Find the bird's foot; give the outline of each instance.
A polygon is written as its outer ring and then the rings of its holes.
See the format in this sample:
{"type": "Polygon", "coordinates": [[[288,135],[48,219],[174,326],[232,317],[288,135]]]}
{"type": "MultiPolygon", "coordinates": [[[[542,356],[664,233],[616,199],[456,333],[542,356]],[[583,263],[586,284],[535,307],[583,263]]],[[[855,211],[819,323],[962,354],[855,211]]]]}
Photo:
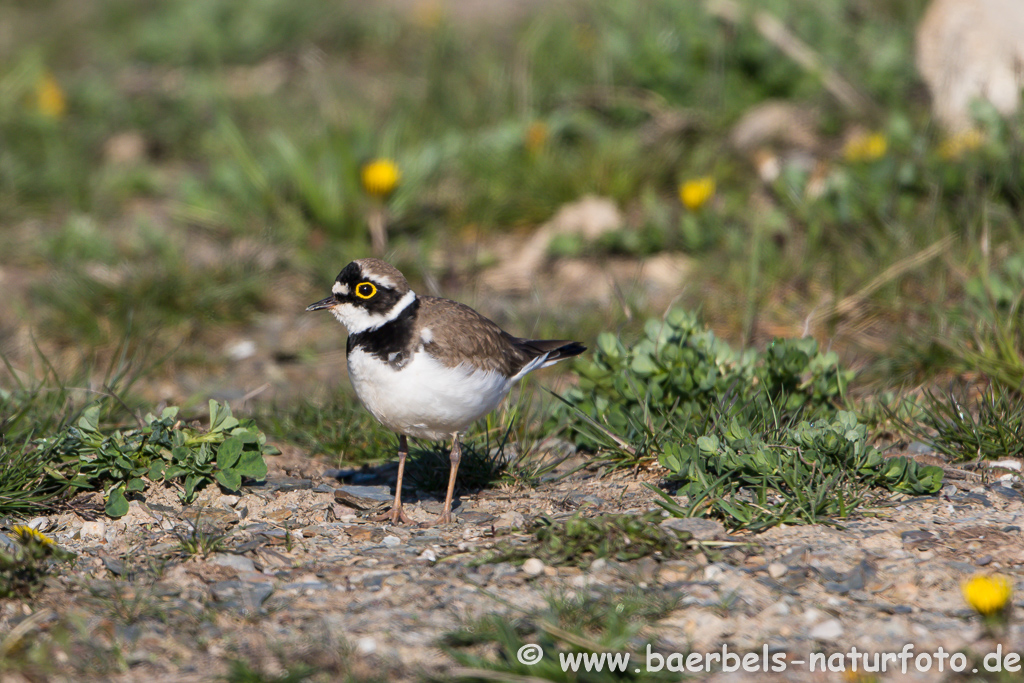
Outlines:
{"type": "Polygon", "coordinates": [[[433,522],[420,523],[420,527],[424,528],[443,525],[447,525],[453,523],[453,518],[450,510],[442,512],[433,522]]]}
{"type": "Polygon", "coordinates": [[[393,506],[390,511],[370,517],[370,521],[390,521],[392,525],[407,524],[412,524],[413,520],[405,513],[403,506],[393,506]]]}

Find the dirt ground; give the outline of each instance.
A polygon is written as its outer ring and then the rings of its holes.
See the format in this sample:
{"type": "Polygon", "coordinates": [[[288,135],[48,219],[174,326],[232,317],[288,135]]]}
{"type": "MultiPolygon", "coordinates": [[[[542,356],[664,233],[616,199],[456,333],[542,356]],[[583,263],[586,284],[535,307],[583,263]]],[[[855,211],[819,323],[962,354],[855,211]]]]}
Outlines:
{"type": "MultiPolygon", "coordinates": [[[[68,680],[206,681],[224,674],[231,659],[244,659],[271,676],[295,661],[393,680],[419,680],[424,674],[449,675],[456,664],[438,647],[441,635],[493,612],[516,618],[544,606],[546,597],[601,590],[654,589],[680,598],[677,608],[645,629],[662,654],[721,651],[785,654],[788,667],[778,680],[838,680],[838,674],[811,673],[804,664],[812,653],[899,652],[910,642],[915,654],[960,651],[982,655],[996,648],[962,598],[960,583],[976,572],[998,571],[1019,582],[1024,574],[1024,502],[1018,485],[952,482],[935,497],[908,498],[837,526],[778,527],[756,536],[728,534],[712,520],[669,520],[704,542],[749,541],[750,545],[671,560],[655,556],[627,562],[600,559],[588,568],[472,563],[497,542],[523,541],[530,521],[538,515],[640,513],[657,508],[647,483],[658,484],[658,471],[601,475],[586,468],[533,489],[495,488],[459,496],[456,523],[445,527],[394,526],[365,519],[393,496],[394,465],[351,471],[325,470],[323,463],[294,456],[274,460],[267,484],[247,487],[239,497],[208,488],[194,505],[182,507],[172,489],[150,491],[119,521],[103,517],[98,501],[78,498],[73,509],[32,522],[80,558],[49,579],[41,596],[29,604],[6,600],[0,607],[0,631],[28,640],[55,634],[62,625],[78,624],[77,651],[119,652],[121,659],[103,666],[57,658],[68,680]],[[198,521],[199,527],[225,535],[223,550],[204,557],[183,558],[177,548],[198,521]]],[[[432,520],[441,501],[424,492],[406,491],[407,510],[416,522],[432,520]]],[[[1020,650],[1024,629],[1017,623],[1003,640],[1006,649],[1020,650]]],[[[714,680],[763,680],[765,673],[712,674],[714,680]]],[[[944,678],[935,671],[914,672],[907,675],[916,681],[944,678]]],[[[0,674],[4,682],[27,680],[18,674],[0,674]]]]}

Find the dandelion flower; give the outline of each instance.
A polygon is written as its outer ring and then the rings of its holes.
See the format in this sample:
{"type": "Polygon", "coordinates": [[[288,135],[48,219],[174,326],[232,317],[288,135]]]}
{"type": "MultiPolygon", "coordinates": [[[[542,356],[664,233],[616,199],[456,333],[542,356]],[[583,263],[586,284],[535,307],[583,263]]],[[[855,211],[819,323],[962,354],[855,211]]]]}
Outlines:
{"type": "Polygon", "coordinates": [[[60,118],[66,111],[66,100],[64,92],[55,78],[51,73],[45,73],[36,84],[36,107],[41,114],[50,118],[60,118]]]}
{"type": "Polygon", "coordinates": [[[971,129],[966,131],[955,134],[943,140],[939,147],[938,152],[940,157],[947,160],[958,159],[965,153],[978,149],[985,141],[985,134],[977,129],[971,129]]]}
{"type": "Polygon", "coordinates": [[[887,139],[883,133],[877,132],[861,132],[853,135],[845,142],[842,153],[845,159],[851,162],[861,162],[872,161],[884,156],[887,150],[887,139]]]}
{"type": "Polygon", "coordinates": [[[680,200],[686,208],[692,211],[696,211],[702,207],[714,196],[716,188],[715,180],[709,176],[688,180],[682,183],[679,188],[679,192],[680,200]]]}
{"type": "Polygon", "coordinates": [[[55,542],[42,533],[35,529],[25,525],[16,525],[11,529],[22,545],[27,545],[33,543],[45,546],[53,546],[55,542]]]}
{"type": "Polygon", "coordinates": [[[439,0],[421,0],[414,5],[412,14],[415,22],[425,29],[436,29],[441,23],[444,18],[444,8],[439,0]]]}
{"type": "Polygon", "coordinates": [[[977,575],[962,584],[962,592],[967,603],[980,614],[987,617],[1002,612],[1010,603],[1012,596],[1012,584],[1007,577],[999,575],[977,575]]]}
{"type": "Polygon", "coordinates": [[[532,154],[536,154],[545,146],[549,136],[548,126],[543,121],[535,121],[528,127],[525,138],[525,146],[528,152],[532,154]]]}
{"type": "Polygon", "coordinates": [[[383,198],[391,194],[399,182],[401,175],[399,169],[392,160],[383,158],[371,161],[362,168],[361,179],[364,190],[372,196],[383,198]]]}

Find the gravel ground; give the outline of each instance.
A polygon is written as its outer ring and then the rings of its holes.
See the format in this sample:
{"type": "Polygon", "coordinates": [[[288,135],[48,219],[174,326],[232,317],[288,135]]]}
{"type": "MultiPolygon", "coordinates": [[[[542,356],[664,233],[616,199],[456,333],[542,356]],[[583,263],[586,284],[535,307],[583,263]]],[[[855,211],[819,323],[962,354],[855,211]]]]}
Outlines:
{"type": "MultiPolygon", "coordinates": [[[[973,573],[993,571],[1008,575],[1022,588],[1024,506],[1020,490],[1001,481],[987,486],[948,485],[938,496],[907,499],[839,527],[811,526],[776,528],[756,536],[727,536],[715,521],[676,521],[700,539],[754,541],[746,550],[703,554],[670,561],[650,557],[629,562],[597,561],[590,568],[470,563],[500,539],[526,538],[523,529],[535,515],[639,513],[655,508],[654,495],[644,484],[658,481],[658,472],[598,474],[585,470],[533,489],[495,488],[460,497],[456,524],[441,528],[396,527],[366,520],[362,511],[390,498],[391,465],[369,472],[325,472],[320,462],[293,460],[273,468],[267,483],[230,496],[209,488],[194,505],[182,507],[172,489],[148,491],[121,520],[106,519],[96,498],[78,497],[72,510],[32,521],[64,547],[80,554],[76,565],[61,568],[32,602],[0,601],[0,646],[6,654],[16,643],[71,630],[71,645],[57,649],[52,664],[68,680],[201,681],[223,676],[230,659],[243,659],[271,675],[301,660],[325,670],[404,681],[452,671],[454,663],[438,646],[439,636],[492,612],[515,616],[544,606],[546,596],[596,589],[660,589],[681,597],[676,609],[644,630],[663,653],[720,651],[784,653],[790,666],[779,680],[836,680],[795,663],[813,653],[897,652],[912,642],[915,652],[987,652],[998,644],[988,640],[961,596],[960,583],[973,573]],[[223,552],[184,559],[176,549],[195,524],[225,535],[223,552]]],[[[419,522],[436,516],[441,502],[425,494],[409,495],[408,512],[419,522]]],[[[1003,639],[1005,649],[1022,650],[1024,631],[1017,623],[1003,639]]],[[[714,680],[764,680],[765,673],[718,673],[714,680]]],[[[938,680],[942,674],[911,670],[910,679],[938,680]]],[[[0,674],[0,682],[29,680],[15,670],[0,674]]]]}

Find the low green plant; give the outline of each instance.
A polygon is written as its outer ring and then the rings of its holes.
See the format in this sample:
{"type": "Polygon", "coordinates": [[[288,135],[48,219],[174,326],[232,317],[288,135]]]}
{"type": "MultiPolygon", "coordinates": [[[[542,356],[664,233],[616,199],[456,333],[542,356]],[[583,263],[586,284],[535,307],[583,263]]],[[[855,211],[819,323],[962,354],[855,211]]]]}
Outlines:
{"type": "Polygon", "coordinates": [[[232,659],[229,664],[228,671],[219,679],[227,683],[300,683],[311,679],[318,673],[317,669],[301,662],[290,663],[286,670],[279,674],[272,674],[264,673],[261,669],[246,661],[239,659],[232,659]]]}
{"type": "Polygon", "coordinates": [[[673,559],[688,555],[691,551],[687,543],[691,535],[658,526],[663,516],[655,511],[644,515],[610,514],[590,518],[577,514],[559,521],[543,515],[534,521],[530,530],[532,537],[526,544],[508,542],[500,543],[494,552],[482,557],[477,563],[509,561],[520,564],[527,559],[537,557],[549,565],[588,567],[595,559],[606,558],[624,562],[654,555],[667,559],[673,559]]]}
{"type": "Polygon", "coordinates": [[[921,416],[918,421],[899,420],[905,430],[919,440],[932,444],[935,449],[953,462],[989,459],[1018,459],[1024,456],[1024,395],[996,384],[984,389],[974,400],[952,390],[942,394],[926,391],[919,400],[921,416]]]}
{"type": "Polygon", "coordinates": [[[820,353],[815,339],[775,339],[762,354],[749,350],[738,353],[699,322],[695,313],[673,308],[661,319],[648,319],[641,339],[628,349],[616,335],[605,331],[598,336],[596,352],[573,366],[580,383],[565,394],[563,412],[577,425],[579,444],[591,447],[629,444],[632,455],[657,455],[664,437],[675,431],[702,435],[711,417],[728,405],[739,407],[731,412],[743,423],[755,423],[768,415],[817,417],[834,415],[854,372],[840,369],[835,352],[820,353]]]}
{"type": "Polygon", "coordinates": [[[219,533],[201,523],[201,517],[197,517],[191,524],[191,528],[187,533],[175,532],[178,542],[178,552],[184,557],[198,557],[205,558],[215,553],[223,551],[226,547],[227,533],[219,533]]]}
{"type": "Polygon", "coordinates": [[[903,457],[885,458],[870,444],[866,426],[858,423],[854,414],[843,410],[830,420],[806,421],[754,435],[749,428],[734,421],[714,434],[667,443],[659,462],[670,471],[669,480],[683,482],[678,491],[689,498],[685,508],[661,491],[661,505],[674,515],[686,517],[708,515],[724,519],[729,526],[757,531],[782,523],[835,523],[836,519],[847,517],[872,497],[872,488],[915,494],[935,493],[941,486],[942,468],[922,465],[903,457]]]}
{"type": "Polygon", "coordinates": [[[70,561],[76,557],[75,553],[60,548],[54,541],[35,529],[21,524],[12,528],[15,547],[0,548],[0,598],[23,597],[31,595],[56,563],[70,561]]]}
{"type": "Polygon", "coordinates": [[[575,671],[563,666],[563,659],[582,656],[622,655],[628,652],[632,661],[638,661],[650,640],[641,636],[645,626],[667,615],[678,603],[678,598],[655,590],[618,592],[609,589],[575,594],[548,596],[546,607],[515,618],[492,613],[459,630],[446,634],[441,646],[461,667],[444,680],[473,681],[518,680],[598,683],[627,680],[678,680],[678,675],[650,672],[638,674],[635,666],[630,665],[617,671],[610,666],[598,667],[581,664],[575,671]],[[538,647],[536,660],[526,665],[520,655],[528,645],[530,649],[538,647]]]}
{"type": "MultiPolygon", "coordinates": [[[[127,494],[144,491],[148,481],[177,482],[183,487],[178,497],[187,504],[206,486],[215,482],[230,490],[238,490],[244,477],[259,480],[266,476],[267,469],[264,455],[278,453],[251,419],[240,421],[232,416],[229,405],[210,400],[210,427],[206,431],[186,425],[177,419],[178,407],[166,408],[159,417],[147,413],[140,428],[105,432],[99,426],[100,407],[95,405],[87,409],[77,423],[55,436],[40,440],[40,445],[56,458],[75,463],[78,472],[69,481],[71,486],[87,489],[103,488],[106,499],[105,512],[112,517],[120,517],[128,512],[127,494]]],[[[57,477],[64,476],[53,470],[57,477]]]]}
{"type": "Polygon", "coordinates": [[[614,464],[630,464],[656,456],[691,502],[684,509],[666,495],[662,503],[671,513],[686,516],[709,514],[724,519],[730,527],[760,530],[779,523],[829,522],[847,516],[870,498],[872,488],[915,494],[935,492],[940,486],[943,471],[901,458],[885,459],[871,444],[866,426],[859,423],[853,413],[839,410],[854,372],[840,368],[835,352],[821,353],[814,339],[776,339],[762,352],[736,351],[698,323],[694,314],[673,309],[662,319],[648,320],[642,338],[630,348],[609,332],[600,334],[594,358],[576,363],[580,384],[565,395],[560,413],[576,426],[582,445],[599,448],[614,464]]]}

